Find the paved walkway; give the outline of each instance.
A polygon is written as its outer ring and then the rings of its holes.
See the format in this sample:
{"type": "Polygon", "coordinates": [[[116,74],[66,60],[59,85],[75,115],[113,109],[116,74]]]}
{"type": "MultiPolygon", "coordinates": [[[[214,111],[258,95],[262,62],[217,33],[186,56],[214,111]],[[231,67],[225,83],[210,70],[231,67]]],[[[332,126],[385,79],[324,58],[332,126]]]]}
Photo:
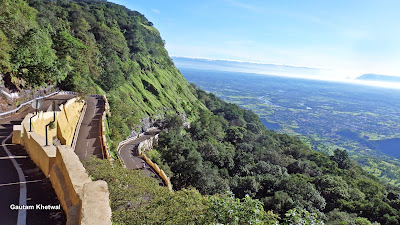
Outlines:
{"type": "Polygon", "coordinates": [[[153,133],[146,133],[141,137],[135,139],[122,146],[118,153],[124,164],[128,169],[138,170],[139,169],[145,174],[156,179],[157,179],[158,182],[160,186],[165,186],[164,182],[159,176],[154,169],[149,166],[137,153],[137,150],[139,143],[150,138],[156,136],[157,132],[153,133]],[[142,168],[143,163],[147,164],[146,165],[145,169],[142,168]]]}
{"type": "MultiPolygon", "coordinates": [[[[10,210],[10,204],[19,205],[23,204],[36,206],[36,204],[51,205],[58,205],[59,202],[49,180],[34,163],[21,145],[11,144],[11,138],[13,125],[20,124],[24,117],[29,113],[35,111],[30,106],[18,113],[0,120],[0,204],[0,224],[22,224],[66,224],[65,215],[62,209],[60,210],[10,210]]],[[[73,95],[56,95],[43,100],[43,109],[47,110],[52,101],[56,99],[57,104],[63,103],[67,100],[74,97],[73,95]]]]}
{"type": "Polygon", "coordinates": [[[106,157],[104,152],[102,152],[100,133],[100,120],[102,115],[104,111],[104,100],[100,97],[88,97],[87,101],[87,107],[78,135],[75,151],[81,161],[89,160],[91,156],[95,156],[101,159],[105,159],[106,157]]]}

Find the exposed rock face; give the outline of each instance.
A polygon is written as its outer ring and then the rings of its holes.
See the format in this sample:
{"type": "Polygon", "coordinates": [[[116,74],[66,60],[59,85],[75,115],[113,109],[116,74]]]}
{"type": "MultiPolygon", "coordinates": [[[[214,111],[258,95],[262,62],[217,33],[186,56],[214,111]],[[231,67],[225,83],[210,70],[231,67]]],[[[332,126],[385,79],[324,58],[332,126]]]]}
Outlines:
{"type": "Polygon", "coordinates": [[[10,94],[2,88],[0,88],[0,112],[2,112],[14,109],[16,107],[14,103],[15,103],[15,99],[13,98],[15,95],[10,94]]]}
{"type": "Polygon", "coordinates": [[[37,97],[46,95],[51,93],[55,91],[55,87],[52,85],[47,86],[46,88],[32,89],[24,89],[18,92],[12,92],[4,86],[4,82],[0,81],[0,112],[8,111],[14,109],[20,104],[24,102],[28,101],[37,97]]]}
{"type": "Polygon", "coordinates": [[[136,136],[141,133],[147,130],[152,127],[159,127],[160,124],[159,123],[160,118],[164,118],[163,117],[162,115],[157,115],[156,118],[149,118],[151,117],[147,115],[147,116],[139,120],[141,125],[140,125],[134,128],[131,132],[131,137],[136,136]]]}
{"type": "MultiPolygon", "coordinates": [[[[164,115],[158,114],[155,118],[151,118],[148,115],[140,120],[141,126],[138,126],[131,130],[131,137],[136,136],[141,133],[148,130],[149,128],[154,127],[161,127],[162,124],[164,120],[164,115]]],[[[187,121],[187,117],[185,113],[184,113],[179,114],[179,115],[184,123],[185,128],[186,127],[190,127],[190,123],[187,121]]]]}
{"type": "Polygon", "coordinates": [[[145,116],[147,117],[142,118],[140,121],[142,125],[142,131],[144,131],[150,128],[154,122],[149,116],[145,116]]]}

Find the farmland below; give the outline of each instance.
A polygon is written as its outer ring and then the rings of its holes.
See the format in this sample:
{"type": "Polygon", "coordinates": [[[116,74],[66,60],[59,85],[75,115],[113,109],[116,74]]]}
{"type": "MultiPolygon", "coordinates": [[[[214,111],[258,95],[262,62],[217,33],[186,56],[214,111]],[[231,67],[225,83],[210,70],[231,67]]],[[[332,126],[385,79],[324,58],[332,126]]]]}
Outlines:
{"type": "Polygon", "coordinates": [[[289,78],[255,74],[195,69],[181,66],[177,65],[186,79],[191,82],[231,103],[237,104],[247,109],[254,110],[260,117],[262,122],[267,128],[280,132],[298,136],[313,149],[331,154],[335,148],[345,149],[369,172],[380,177],[393,185],[400,186],[400,155],[398,149],[400,138],[400,91],[395,89],[388,89],[345,83],[289,78]]]}

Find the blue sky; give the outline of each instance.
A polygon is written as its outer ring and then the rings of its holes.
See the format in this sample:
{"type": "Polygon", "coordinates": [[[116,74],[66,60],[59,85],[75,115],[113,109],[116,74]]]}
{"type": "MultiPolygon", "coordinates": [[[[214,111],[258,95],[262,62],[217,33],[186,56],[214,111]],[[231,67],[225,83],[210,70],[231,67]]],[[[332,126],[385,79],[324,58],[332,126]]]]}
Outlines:
{"type": "Polygon", "coordinates": [[[171,56],[178,56],[236,60],[313,67],[329,69],[340,75],[353,77],[366,73],[376,73],[392,75],[400,75],[400,1],[372,1],[368,0],[352,1],[290,0],[263,1],[225,0],[185,1],[145,0],[126,1],[118,0],[109,0],[112,2],[123,5],[130,9],[138,11],[146,16],[160,32],[162,37],[167,43],[166,47],[171,56]]]}

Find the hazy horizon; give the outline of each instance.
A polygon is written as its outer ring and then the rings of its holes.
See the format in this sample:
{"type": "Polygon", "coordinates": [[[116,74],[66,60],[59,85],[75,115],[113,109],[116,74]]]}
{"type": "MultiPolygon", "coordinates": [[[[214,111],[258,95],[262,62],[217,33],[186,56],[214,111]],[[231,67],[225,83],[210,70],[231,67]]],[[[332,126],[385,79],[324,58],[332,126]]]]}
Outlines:
{"type": "MultiPolygon", "coordinates": [[[[289,65],[269,64],[237,60],[217,59],[194,57],[171,56],[175,64],[179,68],[188,68],[204,70],[213,70],[231,72],[239,72],[244,73],[266,75],[286,77],[295,78],[306,79],[341,82],[387,88],[400,89],[400,83],[392,82],[369,81],[365,80],[357,80],[356,78],[365,74],[358,74],[351,77],[346,77],[339,74],[333,77],[337,78],[333,80],[331,75],[338,72],[322,68],[317,68],[305,67],[289,65]]],[[[379,75],[385,75],[384,73],[379,75]]]]}
{"type": "Polygon", "coordinates": [[[193,1],[166,1],[156,0],[152,1],[138,0],[134,1],[118,0],[109,0],[115,3],[120,4],[144,14],[160,32],[162,37],[166,42],[166,47],[170,55],[185,57],[223,59],[282,65],[294,65],[304,67],[323,68],[334,72],[332,76],[340,75],[346,77],[367,73],[394,75],[400,76],[400,45],[398,41],[400,34],[400,16],[396,9],[400,7],[400,2],[392,0],[384,1],[367,0],[362,2],[341,0],[332,2],[322,1],[281,1],[207,0],[199,2],[193,1]]]}

